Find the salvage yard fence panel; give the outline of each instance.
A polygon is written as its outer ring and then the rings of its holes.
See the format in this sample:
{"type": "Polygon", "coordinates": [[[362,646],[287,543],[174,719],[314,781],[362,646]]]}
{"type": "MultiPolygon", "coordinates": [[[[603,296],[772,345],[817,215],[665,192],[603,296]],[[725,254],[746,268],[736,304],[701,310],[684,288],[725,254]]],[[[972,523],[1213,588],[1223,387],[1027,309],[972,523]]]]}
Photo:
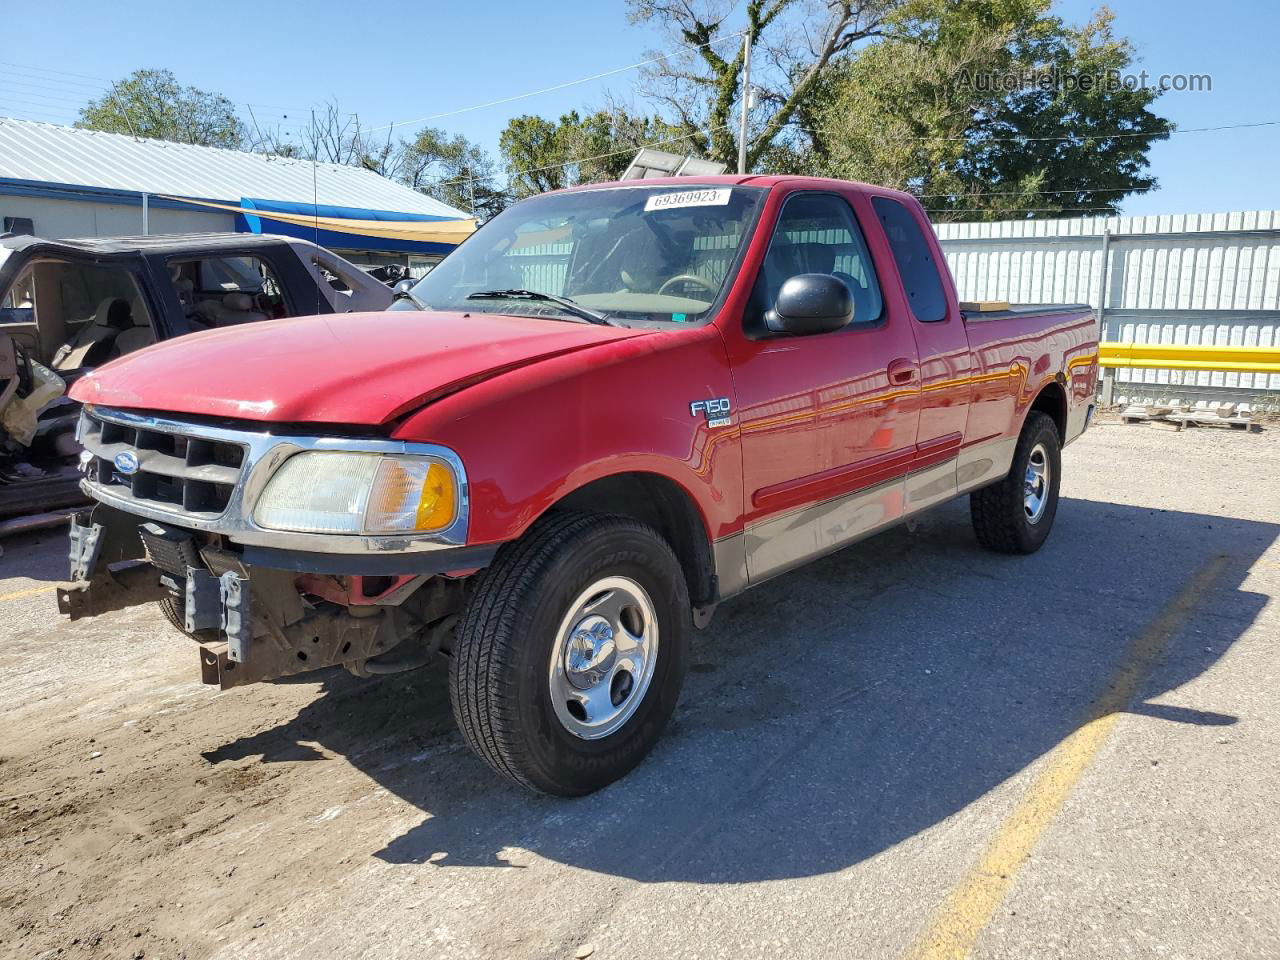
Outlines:
{"type": "MultiPolygon", "coordinates": [[[[1100,312],[1103,340],[1129,343],[1280,347],[1280,211],[1250,211],[1233,213],[1011,221],[935,225],[962,300],[1008,300],[1014,302],[1086,302],[1100,312]]],[[[1107,369],[1104,393],[1152,399],[1251,401],[1280,398],[1280,374],[1150,369],[1107,369]]]]}

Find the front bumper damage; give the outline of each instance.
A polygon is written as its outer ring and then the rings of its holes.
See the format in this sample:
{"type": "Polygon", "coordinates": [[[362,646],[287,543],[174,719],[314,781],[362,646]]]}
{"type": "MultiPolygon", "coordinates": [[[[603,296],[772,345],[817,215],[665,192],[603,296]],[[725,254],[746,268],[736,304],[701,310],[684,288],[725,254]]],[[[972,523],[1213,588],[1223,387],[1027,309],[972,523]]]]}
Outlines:
{"type": "Polygon", "coordinates": [[[423,583],[424,577],[405,578],[384,596],[359,605],[343,605],[304,595],[297,571],[246,564],[241,555],[225,548],[218,538],[175,526],[145,520],[101,503],[91,511],[73,516],[69,533],[71,580],[58,589],[59,611],[74,620],[169,598],[171,610],[181,612],[184,630],[198,643],[202,681],[225,689],[340,664],[361,675],[381,671],[376,658],[406,643],[415,648],[408,660],[423,661],[441,647],[440,625],[454,612],[456,592],[446,583],[423,583]]]}

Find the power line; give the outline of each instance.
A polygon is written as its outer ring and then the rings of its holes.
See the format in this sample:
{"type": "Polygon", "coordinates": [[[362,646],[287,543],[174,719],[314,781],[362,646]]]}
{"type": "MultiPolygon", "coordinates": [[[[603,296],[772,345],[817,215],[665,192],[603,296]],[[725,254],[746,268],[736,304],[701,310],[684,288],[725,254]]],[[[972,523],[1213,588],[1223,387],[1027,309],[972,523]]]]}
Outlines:
{"type": "Polygon", "coordinates": [[[69,104],[75,106],[83,106],[92,98],[88,96],[78,98],[51,96],[47,94],[34,92],[30,90],[20,90],[12,89],[12,85],[0,80],[0,94],[11,92],[18,97],[46,101],[56,104],[69,104]]]}
{"type": "MultiPolygon", "coordinates": [[[[399,121],[371,128],[369,132],[377,132],[395,127],[429,122],[454,116],[471,111],[497,106],[591,82],[670,59],[670,54],[660,56],[613,69],[587,77],[561,83],[549,87],[437,114],[409,120],[399,121]]],[[[708,48],[728,40],[744,36],[747,30],[725,35],[709,42],[689,49],[694,50],[708,48]]]]}
{"type": "MultiPolygon", "coordinates": [[[[1163,135],[1160,133],[1125,131],[1098,133],[1086,132],[1069,136],[1039,137],[982,138],[979,143],[1009,142],[1013,143],[1077,141],[1084,139],[1096,140],[1129,137],[1153,137],[1163,135]]],[[[1162,132],[1166,134],[1179,134],[1222,131],[1280,125],[1280,120],[1194,128],[1174,129],[1162,132]]],[[[892,138],[916,142],[947,142],[970,141],[972,137],[936,137],[892,138]]]]}
{"type": "Polygon", "coordinates": [[[949,193],[925,194],[912,194],[919,199],[938,199],[953,198],[962,199],[970,197],[1044,195],[1052,195],[1082,193],[1090,194],[1105,192],[1140,193],[1156,189],[1155,185],[1145,187],[1087,188],[1070,188],[1053,190],[1018,191],[1020,190],[973,192],[957,191],[949,193]]]}
{"type": "Polygon", "coordinates": [[[8,96],[4,91],[0,91],[0,101],[14,105],[18,105],[28,112],[40,112],[47,115],[70,116],[78,115],[76,111],[67,107],[53,106],[43,103],[38,103],[19,97],[8,96]]]}
{"type": "MultiPolygon", "coordinates": [[[[92,90],[99,95],[109,95],[116,82],[106,78],[65,71],[29,64],[22,64],[6,61],[0,61],[0,74],[4,74],[51,83],[60,83],[92,90]],[[30,70],[78,79],[62,80],[31,73],[30,70]],[[79,80],[95,80],[97,84],[83,83],[79,80]],[[16,70],[5,70],[4,67],[18,68],[16,70]],[[25,75],[21,71],[29,71],[25,75]]],[[[284,111],[305,115],[311,107],[288,106],[232,101],[238,106],[253,107],[259,110],[284,111]]],[[[70,90],[59,90],[55,92],[75,93],[70,90]]],[[[345,116],[356,116],[352,113],[344,113],[345,116]]],[[[15,83],[19,81],[5,81],[15,83]]]]}
{"type": "Polygon", "coordinates": [[[96,91],[101,89],[100,85],[67,80],[27,73],[0,67],[0,82],[21,86],[27,86],[62,93],[83,95],[85,91],[96,91]]]}
{"type": "MultiPolygon", "coordinates": [[[[725,124],[638,146],[535,168],[530,168],[511,172],[507,178],[508,185],[517,177],[531,173],[542,172],[634,152],[638,150],[678,141],[728,128],[731,124],[725,124]]],[[[1065,193],[1130,192],[1145,192],[1156,187],[1144,187],[1130,190],[1125,188],[1070,189],[1042,191],[1029,191],[1028,193],[1046,195],[1065,193]]],[[[1175,132],[1204,132],[1266,126],[1280,124],[1280,120],[1181,130],[1175,132]]],[[[953,196],[976,196],[1025,195],[1022,191],[995,192],[968,194],[940,194],[922,195],[919,199],[937,199],[953,196]]],[[[1062,212],[1060,207],[1051,207],[980,211],[987,212],[1062,212]]],[[[468,177],[447,181],[440,181],[425,185],[439,187],[464,183],[476,178],[468,177]]],[[[964,213],[953,209],[926,210],[931,213],[964,213]]],[[[1077,212],[1083,210],[1111,210],[1111,207],[1072,208],[1077,212]]],[[[1038,139],[1075,139],[1071,138],[1033,138],[1038,139]]]]}
{"type": "MultiPolygon", "coordinates": [[[[980,144],[1001,143],[1057,142],[1113,139],[1129,137],[1156,137],[1179,134],[1223,131],[1280,125],[1280,120],[1274,120],[1194,128],[1176,128],[1159,132],[1120,131],[1094,132],[1089,131],[1063,136],[980,138],[975,141],[980,144]]],[[[968,142],[976,140],[973,135],[948,137],[901,137],[886,135],[888,139],[898,142],[968,142]]],[[[800,123],[791,123],[798,129],[812,137],[817,135],[813,129],[800,123]]]]}
{"type": "MultiPolygon", "coordinates": [[[[51,122],[46,118],[50,115],[46,108],[35,108],[24,106],[0,99],[0,109],[8,116],[30,122],[43,123],[51,122]]],[[[70,114],[58,114],[63,124],[73,124],[77,118],[70,114]]]]}
{"type": "Polygon", "coordinates": [[[1038,208],[988,208],[972,210],[940,209],[932,209],[926,208],[925,212],[931,214],[966,214],[979,215],[1007,213],[1017,214],[1026,213],[1046,213],[1077,214],[1082,212],[1101,211],[1112,211],[1114,207],[1106,206],[1096,206],[1092,207],[1081,207],[1066,209],[1060,207],[1038,208]]]}
{"type": "MultiPolygon", "coordinates": [[[[729,127],[733,124],[723,124],[669,138],[592,156],[577,158],[561,163],[512,171],[507,174],[507,184],[509,185],[518,177],[533,173],[543,172],[547,170],[560,169],[593,161],[626,154],[632,154],[642,149],[658,146],[709,134],[729,127]]],[[[453,180],[428,183],[423,186],[439,187],[474,181],[476,177],[464,177],[453,180]]]]}
{"type": "Polygon", "coordinates": [[[0,66],[13,67],[24,70],[45,73],[109,83],[110,81],[105,78],[65,71],[33,64],[26,64],[4,61],[0,61],[0,66]]]}

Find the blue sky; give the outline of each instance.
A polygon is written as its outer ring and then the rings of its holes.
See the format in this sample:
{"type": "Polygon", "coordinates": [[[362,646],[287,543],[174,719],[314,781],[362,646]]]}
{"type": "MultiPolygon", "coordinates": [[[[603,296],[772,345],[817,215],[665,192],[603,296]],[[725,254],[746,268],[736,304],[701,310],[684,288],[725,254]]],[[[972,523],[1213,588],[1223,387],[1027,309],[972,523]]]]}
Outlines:
{"type": "MultiPolygon", "coordinates": [[[[141,66],[171,68],[181,81],[224,93],[236,101],[253,103],[261,125],[287,125],[304,121],[310,107],[333,97],[372,126],[448,112],[585,77],[639,61],[663,43],[658,31],[628,24],[623,0],[566,0],[553,4],[488,0],[482,3],[423,3],[392,8],[319,0],[302,3],[220,0],[205,7],[139,0],[120,5],[72,0],[36,3],[5,0],[5,43],[0,59],[0,114],[70,123],[83,96],[141,66]]],[[[1190,0],[1114,0],[1118,31],[1134,40],[1150,73],[1207,73],[1213,77],[1213,92],[1169,93],[1158,102],[1158,109],[1184,129],[1280,119],[1280,106],[1273,103],[1275,38],[1280,32],[1280,3],[1229,0],[1210,6],[1190,0]]],[[[1271,172],[1280,149],[1280,126],[1218,132],[1176,134],[1150,154],[1162,189],[1124,201],[1127,215],[1280,208],[1280,182],[1271,172]]],[[[431,121],[496,151],[497,135],[510,116],[524,111],[550,116],[598,104],[608,90],[625,102],[633,98],[634,71],[523,100],[431,121]]],[[[1057,0],[1056,11],[1070,21],[1083,21],[1098,4],[1081,0],[1057,0]]]]}

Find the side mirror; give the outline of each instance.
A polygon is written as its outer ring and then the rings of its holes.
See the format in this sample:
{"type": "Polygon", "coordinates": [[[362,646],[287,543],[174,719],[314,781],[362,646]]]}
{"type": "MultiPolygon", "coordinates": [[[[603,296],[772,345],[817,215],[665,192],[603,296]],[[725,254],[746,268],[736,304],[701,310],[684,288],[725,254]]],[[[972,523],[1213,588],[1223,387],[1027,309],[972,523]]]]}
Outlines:
{"type": "Polygon", "coordinates": [[[411,298],[411,291],[416,284],[415,280],[406,278],[398,281],[392,286],[394,299],[407,299],[411,298]]]}
{"type": "Polygon", "coordinates": [[[830,274],[808,273],[792,277],[784,282],[779,292],[774,308],[765,314],[765,325],[771,332],[795,335],[804,335],[836,331],[848,325],[854,317],[854,304],[851,292],[840,279],[830,274]]]}

